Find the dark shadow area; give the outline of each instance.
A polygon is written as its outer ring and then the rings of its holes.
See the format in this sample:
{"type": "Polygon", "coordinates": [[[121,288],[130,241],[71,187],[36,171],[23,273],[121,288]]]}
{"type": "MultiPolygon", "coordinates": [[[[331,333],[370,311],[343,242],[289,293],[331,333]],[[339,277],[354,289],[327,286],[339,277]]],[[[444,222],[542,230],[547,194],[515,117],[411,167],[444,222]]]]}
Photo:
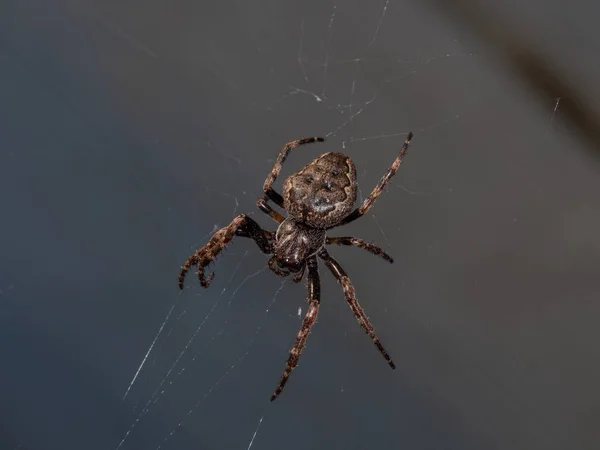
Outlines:
{"type": "MultiPolygon", "coordinates": [[[[486,9],[486,2],[463,0],[440,1],[435,0],[431,2],[436,9],[463,24],[497,55],[504,66],[513,72],[515,76],[525,84],[529,92],[537,95],[542,105],[549,100],[556,101],[556,107],[560,106],[561,114],[568,126],[581,137],[590,153],[596,158],[600,157],[600,121],[597,98],[588,96],[584,88],[577,85],[577,75],[569,66],[571,55],[561,55],[562,47],[550,46],[551,42],[545,42],[541,45],[531,35],[531,28],[521,29],[515,26],[515,17],[503,19],[493,12],[493,8],[486,9]]],[[[557,5],[546,11],[546,18],[552,17],[558,22],[555,35],[550,37],[550,41],[558,39],[572,31],[571,37],[581,32],[568,18],[580,5],[576,4],[572,5],[557,1],[557,5]],[[567,23],[560,23],[561,19],[567,23]]],[[[547,7],[547,2],[532,2],[524,7],[532,14],[538,14],[547,7]]],[[[589,36],[592,40],[585,43],[598,49],[599,37],[589,36]]],[[[600,6],[590,5],[589,15],[600,12],[600,6]]],[[[511,10],[504,5],[503,10],[523,14],[517,7],[511,10]]]]}

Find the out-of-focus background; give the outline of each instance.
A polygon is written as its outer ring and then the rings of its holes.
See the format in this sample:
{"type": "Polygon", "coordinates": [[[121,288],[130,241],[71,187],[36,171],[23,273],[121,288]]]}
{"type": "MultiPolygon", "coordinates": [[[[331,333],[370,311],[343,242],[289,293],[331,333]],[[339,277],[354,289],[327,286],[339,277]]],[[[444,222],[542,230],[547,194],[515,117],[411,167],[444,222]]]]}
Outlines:
{"type": "Polygon", "coordinates": [[[5,449],[438,449],[596,449],[600,438],[600,326],[600,167],[597,114],[600,108],[598,7],[591,2],[416,2],[401,0],[251,2],[11,0],[0,3],[0,448],[5,449]],[[280,398],[269,404],[306,309],[306,288],[274,276],[266,267],[267,259],[252,242],[238,238],[217,262],[212,287],[205,291],[191,275],[183,292],[177,290],[178,267],[219,228],[244,211],[270,230],[276,225],[254,207],[265,178],[284,142],[304,136],[327,136],[327,142],[298,149],[288,158],[281,179],[325,151],[344,151],[356,161],[362,197],[367,195],[396,155],[407,132],[416,134],[405,163],[369,215],[331,235],[355,235],[381,246],[396,258],[393,265],[354,248],[331,248],[351,276],[361,302],[398,368],[392,372],[356,323],[337,284],[323,267],[321,313],[298,366],[280,398]]]}

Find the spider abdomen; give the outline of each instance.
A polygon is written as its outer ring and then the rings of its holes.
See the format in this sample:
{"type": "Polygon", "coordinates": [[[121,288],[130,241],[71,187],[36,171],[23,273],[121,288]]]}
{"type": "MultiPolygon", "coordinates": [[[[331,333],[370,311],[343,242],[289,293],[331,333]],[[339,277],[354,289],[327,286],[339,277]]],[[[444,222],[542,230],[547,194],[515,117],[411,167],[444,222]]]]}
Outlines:
{"type": "Polygon", "coordinates": [[[349,214],[353,208],[357,197],[356,172],[354,163],[348,156],[341,153],[331,152],[322,155],[288,178],[284,185],[284,206],[289,215],[311,227],[326,228],[338,222],[349,214]]]}
{"type": "Polygon", "coordinates": [[[276,234],[274,248],[274,253],[278,268],[283,272],[292,273],[296,273],[302,270],[308,258],[318,252],[325,245],[326,233],[324,229],[312,228],[292,218],[288,218],[281,223],[278,228],[276,234]]]}

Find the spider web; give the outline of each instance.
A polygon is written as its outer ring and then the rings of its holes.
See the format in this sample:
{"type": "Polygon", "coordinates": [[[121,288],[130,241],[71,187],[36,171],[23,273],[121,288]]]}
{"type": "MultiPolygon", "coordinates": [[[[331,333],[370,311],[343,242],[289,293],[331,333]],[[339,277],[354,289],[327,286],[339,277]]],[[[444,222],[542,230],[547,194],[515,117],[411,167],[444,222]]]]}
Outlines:
{"type": "Polygon", "coordinates": [[[0,202],[2,209],[0,292],[0,341],[3,345],[1,448],[120,449],[364,449],[597,448],[598,351],[599,181],[597,166],[584,159],[578,132],[590,143],[600,135],[589,107],[598,102],[596,16],[575,2],[566,7],[547,2],[402,1],[172,1],[24,0],[0,3],[0,202]],[[343,151],[356,162],[361,199],[368,195],[397,154],[408,131],[415,135],[404,164],[367,216],[330,234],[360,237],[382,247],[396,259],[393,265],[353,248],[330,249],[351,277],[360,301],[398,369],[392,372],[356,323],[335,280],[321,267],[322,301],[318,320],[298,365],[279,399],[269,403],[306,310],[306,286],[273,276],[253,241],[237,238],[211,268],[217,274],[209,290],[201,289],[192,272],[182,293],[176,289],[179,266],[233,217],[245,212],[271,231],[276,225],[255,207],[263,182],[284,142],[306,136],[325,136],[327,140],[292,152],[277,183],[324,151],[343,151]],[[499,45],[493,26],[470,28],[456,18],[459,4],[467,17],[483,8],[510,38],[499,45]],[[533,53],[522,50],[536,46],[548,56],[545,71],[533,53]],[[579,127],[570,119],[582,104],[579,127]],[[579,97],[567,84],[578,79],[579,97]],[[530,70],[514,71],[515,60],[530,70]]]}
{"type": "MultiPolygon", "coordinates": [[[[224,86],[222,96],[258,117],[277,147],[259,151],[268,157],[257,165],[253,162],[254,147],[263,143],[249,142],[247,151],[233,149],[218,134],[206,136],[203,149],[194,159],[204,154],[215,154],[205,162],[205,171],[222,171],[222,181],[205,177],[202,182],[206,197],[220,203],[223,209],[204,210],[203,224],[210,216],[223,221],[204,228],[206,234],[189,246],[189,253],[205,243],[213,232],[244,211],[272,230],[274,225],[255,211],[256,187],[262,184],[283,141],[308,135],[326,136],[328,142],[291,155],[278,181],[320,153],[337,150],[351,154],[359,169],[360,199],[367,195],[396,155],[408,131],[415,133],[414,150],[390,185],[372,213],[359,225],[333,234],[361,233],[393,253],[392,236],[403,227],[385,210],[405,196],[433,195],[429,184],[410,172],[411,160],[432,134],[447,131],[469,108],[459,97],[443,99],[451,105],[434,112],[419,107],[419,94],[434,95],[432,87],[440,73],[450,83],[459,81],[457,68],[468,66],[471,74],[479,68],[473,48],[463,46],[454,34],[442,34],[426,49],[411,47],[408,37],[412,25],[403,18],[411,13],[407,4],[387,0],[359,6],[336,2],[303,8],[290,15],[275,3],[238,5],[235,14],[247,9],[251,28],[254,20],[262,22],[247,33],[257,32],[259,43],[253,51],[254,65],[246,66],[235,43],[223,43],[227,35],[216,32],[208,49],[191,59],[210,67],[224,86]],[[245,177],[248,182],[233,181],[249,163],[260,176],[245,177]],[[287,29],[282,42],[275,36],[287,29]],[[244,65],[245,75],[235,71],[244,65]],[[269,38],[259,35],[268,29],[269,38]]],[[[184,293],[175,297],[125,391],[122,404],[132,407],[132,419],[115,449],[138,448],[142,441],[145,448],[181,448],[183,436],[205,428],[209,411],[225,400],[228,409],[236,406],[229,393],[238,383],[243,391],[249,389],[260,371],[274,388],[285,366],[284,361],[301,323],[306,288],[282,283],[267,273],[263,256],[250,244],[236,240],[212,268],[218,274],[209,291],[198,289],[193,275],[188,276],[184,293]],[[269,354],[266,339],[278,339],[278,357],[269,354]],[[260,364],[270,359],[263,371],[260,364]],[[254,318],[239,319],[247,313],[254,318]],[[274,326],[272,314],[279,315],[274,326]],[[271,328],[268,338],[265,328],[271,328]]],[[[321,270],[326,305],[340,304],[329,313],[321,311],[320,327],[326,327],[334,312],[347,319],[332,344],[343,348],[342,353],[347,360],[356,341],[369,351],[373,351],[347,311],[339,290],[321,270]]],[[[260,429],[269,425],[270,415],[266,402],[246,418],[253,426],[244,425],[248,450],[261,438],[260,429]]],[[[159,50],[151,50],[102,15],[100,23],[151,57],[162,58],[159,50]]],[[[362,261],[370,256],[344,251],[351,261],[340,261],[352,273],[361,273],[362,261]]],[[[359,387],[348,376],[338,373],[332,377],[340,395],[359,387]]],[[[380,319],[387,310],[385,304],[370,303],[366,309],[380,319]]],[[[357,276],[363,298],[368,298],[368,277],[357,276]]],[[[293,390],[296,379],[308,374],[297,369],[286,389],[293,390]]],[[[319,347],[317,336],[311,338],[304,356],[319,347]]],[[[391,333],[391,325],[379,320],[377,329],[391,333]]],[[[382,363],[375,358],[368,363],[382,363]]],[[[229,124],[238,128],[237,120],[229,124]]]]}
{"type": "MultiPolygon", "coordinates": [[[[44,62],[62,61],[64,48],[71,49],[59,81],[49,89],[93,135],[97,154],[89,165],[104,167],[106,149],[127,148],[109,166],[129,169],[101,185],[110,196],[104,216],[124,218],[112,235],[122,236],[118,267],[111,251],[108,265],[126,276],[132,287],[113,309],[119,332],[114,332],[107,319],[100,324],[107,334],[98,340],[121,357],[114,394],[118,414],[112,433],[102,433],[115,450],[187,448],[389,448],[399,443],[412,448],[489,448],[497,437],[515,429],[531,417],[538,417],[521,448],[549,448],[561,439],[536,436],[553,427],[556,417],[544,416],[532,403],[519,408],[503,404],[504,397],[519,401],[521,390],[492,375],[511,362],[519,347],[498,343],[507,322],[485,334],[476,319],[468,320],[479,306],[467,303],[460,314],[457,306],[478,284],[456,267],[464,265],[484,279],[502,271],[493,265],[483,274],[468,255],[496,252],[498,228],[516,230],[531,207],[559,193],[548,194],[544,176],[554,182],[560,169],[539,169],[535,157],[510,165],[520,154],[504,137],[504,121],[527,123],[540,159],[551,160],[550,142],[561,122],[562,92],[547,100],[542,124],[531,120],[523,103],[507,103],[510,82],[490,75],[495,59],[481,53],[465,32],[450,27],[436,12],[416,3],[386,0],[351,2],[167,2],[105,2],[65,0],[50,8],[47,3],[21,2],[14,8],[32,17],[38,30],[70,24],[56,46],[38,56],[44,62]],[[282,143],[305,136],[325,136],[327,142],[298,149],[288,159],[278,182],[324,151],[342,151],[352,157],[358,168],[361,199],[367,196],[397,154],[408,131],[415,135],[405,163],[367,217],[331,234],[359,236],[384,248],[396,258],[393,267],[357,249],[331,249],[352,278],[360,301],[399,369],[391,372],[349,312],[340,289],[322,267],[322,305],[319,318],[298,366],[279,399],[269,404],[306,309],[306,288],[270,274],[265,258],[251,241],[236,239],[212,268],[217,276],[207,291],[189,274],[184,292],[175,294],[178,265],[239,213],[248,213],[267,229],[275,229],[269,218],[256,211],[255,202],[282,143]],[[114,95],[87,100],[103,113],[98,120],[77,97],[77,83],[114,95]],[[481,151],[496,140],[505,146],[494,153],[481,151]],[[524,190],[528,193],[521,210],[514,206],[524,190]],[[466,249],[452,235],[474,244],[466,249]],[[454,302],[446,301],[446,292],[454,289],[454,302]],[[491,347],[499,359],[485,359],[491,347]],[[472,385],[478,394],[464,400],[472,385]],[[502,406],[496,415],[488,405],[502,406]]],[[[588,249],[593,236],[584,226],[570,245],[588,249]]],[[[3,277],[0,297],[13,299],[20,286],[3,277]]],[[[94,204],[89,216],[99,221],[101,204],[85,198],[67,204],[94,204]]],[[[595,209],[581,207],[574,215],[596,224],[595,209]]],[[[21,54],[29,55],[29,28],[23,27],[21,54]]],[[[62,158],[39,155],[60,174],[62,158]]],[[[582,191],[594,192],[595,185],[581,174],[582,191]]],[[[101,357],[82,357],[96,373],[101,357]]],[[[494,304],[496,316],[513,317],[494,304]]],[[[525,308],[513,302],[510,307],[525,315],[525,308]]],[[[72,172],[90,174],[87,164],[72,172]]],[[[514,293],[501,292],[500,305],[514,293]]],[[[527,354],[516,360],[529,365],[527,354]]],[[[20,159],[11,151],[5,159],[20,159]]],[[[67,253],[63,248],[45,254],[67,253]]],[[[86,254],[104,254],[104,248],[86,254]]]]}

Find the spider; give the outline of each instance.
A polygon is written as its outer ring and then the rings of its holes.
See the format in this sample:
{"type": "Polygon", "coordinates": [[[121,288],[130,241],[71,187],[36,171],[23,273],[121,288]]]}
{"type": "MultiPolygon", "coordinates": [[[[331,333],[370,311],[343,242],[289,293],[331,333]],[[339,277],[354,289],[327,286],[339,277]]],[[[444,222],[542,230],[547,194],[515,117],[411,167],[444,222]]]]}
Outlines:
{"type": "Polygon", "coordinates": [[[256,206],[279,224],[276,233],[262,229],[257,222],[244,214],[238,216],[227,226],[217,231],[206,245],[195,252],[182,267],[179,277],[179,288],[183,289],[185,276],[192,266],[196,266],[200,284],[205,288],[209,287],[215,273],[205,274],[204,270],[235,237],[239,236],[253,239],[263,253],[273,255],[268,262],[269,268],[279,276],[293,275],[294,282],[302,281],[307,268],[308,309],[289,356],[286,368],[277,388],[271,397],[271,402],[279,396],[298,362],[312,327],[316,321],[320,303],[320,281],[317,258],[321,259],[342,286],[346,299],[361,328],[366,332],[392,369],[396,367],[375,333],[374,328],[359,303],[351,280],[340,264],[329,253],[324,246],[333,244],[359,247],[392,263],[393,259],[379,247],[354,237],[327,237],[327,231],[354,221],[362,216],[369,210],[400,166],[414,134],[409,133],[397,157],[371,193],[358,208],[353,210],[357,195],[356,169],[352,160],[344,154],[335,152],[325,153],[288,178],[284,183],[283,197],[272,188],[291,149],[306,144],[325,141],[320,137],[310,137],[289,142],[283,146],[272,169],[263,186],[263,193],[256,206]],[[284,209],[288,217],[283,216],[269,205],[269,200],[284,209]]]}

